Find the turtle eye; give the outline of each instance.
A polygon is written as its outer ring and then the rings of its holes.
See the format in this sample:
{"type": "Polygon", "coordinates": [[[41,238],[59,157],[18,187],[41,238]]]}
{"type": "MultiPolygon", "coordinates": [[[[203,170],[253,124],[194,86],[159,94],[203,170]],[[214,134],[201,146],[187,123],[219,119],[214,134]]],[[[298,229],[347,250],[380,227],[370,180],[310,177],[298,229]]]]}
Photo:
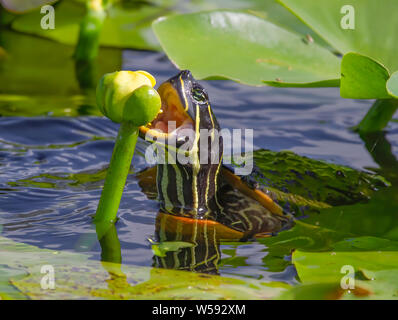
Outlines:
{"type": "Polygon", "coordinates": [[[207,100],[207,95],[203,89],[199,87],[193,87],[191,92],[193,99],[200,103],[205,103],[207,100]]]}

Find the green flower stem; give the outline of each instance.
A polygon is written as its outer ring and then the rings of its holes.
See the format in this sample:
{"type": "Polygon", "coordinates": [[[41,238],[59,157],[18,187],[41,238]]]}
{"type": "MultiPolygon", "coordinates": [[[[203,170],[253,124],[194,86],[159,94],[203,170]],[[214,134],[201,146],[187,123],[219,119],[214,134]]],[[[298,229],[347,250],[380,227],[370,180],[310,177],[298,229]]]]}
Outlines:
{"type": "Polygon", "coordinates": [[[375,162],[379,165],[379,173],[383,175],[393,185],[398,185],[398,161],[393,153],[391,143],[387,140],[386,136],[386,132],[379,131],[375,132],[361,133],[359,134],[362,140],[364,141],[366,148],[372,157],[375,162]]]}
{"type": "Polygon", "coordinates": [[[103,23],[106,17],[106,12],[104,6],[103,0],[91,0],[87,2],[87,12],[80,25],[79,37],[74,56],[77,61],[86,60],[92,60],[97,57],[98,53],[99,45],[99,39],[103,23]]]}
{"type": "Polygon", "coordinates": [[[138,134],[138,127],[127,121],[121,123],[109,167],[106,176],[105,182],[98,207],[94,220],[94,222],[99,222],[104,221],[115,222],[124,187],[129,171],[134,152],[138,134]]]}
{"type": "Polygon", "coordinates": [[[126,275],[122,272],[121,267],[122,257],[121,252],[121,248],[120,243],[115,225],[109,222],[99,222],[95,224],[97,236],[101,247],[101,261],[104,268],[109,274],[110,280],[109,278],[108,285],[110,290],[119,290],[119,292],[121,288],[129,288],[130,286],[127,280],[126,275]]]}
{"type": "Polygon", "coordinates": [[[96,223],[96,230],[98,239],[100,243],[101,249],[101,261],[106,262],[119,263],[119,265],[122,261],[120,242],[118,238],[116,227],[113,223],[106,222],[100,223],[96,223]]]}
{"type": "Polygon", "coordinates": [[[112,223],[116,221],[117,213],[126,180],[128,175],[134,152],[140,126],[146,125],[154,119],[159,112],[161,105],[161,98],[154,88],[155,80],[150,74],[144,71],[117,71],[119,72],[109,73],[104,75],[99,82],[96,91],[97,104],[101,113],[113,121],[121,124],[119,130],[109,167],[107,173],[104,186],[94,220],[96,224],[105,222],[112,223]]]}
{"type": "Polygon", "coordinates": [[[361,133],[366,133],[380,131],[384,129],[393,116],[396,111],[398,107],[398,99],[384,99],[382,100],[378,100],[374,103],[365,116],[359,124],[356,129],[361,133]]]}

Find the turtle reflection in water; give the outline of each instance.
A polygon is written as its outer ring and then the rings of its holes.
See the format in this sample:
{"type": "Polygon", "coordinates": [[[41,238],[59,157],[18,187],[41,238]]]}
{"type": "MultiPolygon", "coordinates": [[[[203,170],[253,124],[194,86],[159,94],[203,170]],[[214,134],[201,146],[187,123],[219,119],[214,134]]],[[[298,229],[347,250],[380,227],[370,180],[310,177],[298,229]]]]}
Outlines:
{"type": "MultiPolygon", "coordinates": [[[[230,168],[222,164],[223,141],[221,135],[209,135],[207,146],[207,162],[199,161],[201,149],[200,130],[204,129],[220,131],[220,127],[212,111],[205,89],[194,79],[189,71],[183,71],[161,84],[158,91],[162,99],[162,110],[153,122],[145,127],[140,127],[140,136],[156,144],[158,152],[164,152],[163,162],[138,174],[139,183],[144,193],[151,199],[159,199],[160,209],[156,222],[155,266],[202,272],[217,273],[217,265],[220,258],[219,241],[244,241],[259,237],[266,237],[294,225],[291,213],[300,213],[304,207],[317,209],[337,204],[346,204],[366,199],[373,187],[354,185],[362,179],[372,179],[371,176],[354,170],[296,156],[301,162],[296,164],[301,166],[310,165],[322,170],[323,177],[313,171],[303,170],[306,179],[317,181],[314,190],[308,190],[307,186],[299,186],[294,194],[289,192],[288,187],[293,184],[288,178],[288,174],[295,176],[296,180],[305,180],[297,170],[291,169],[283,180],[278,173],[277,184],[266,178],[257,170],[249,176],[236,176],[230,168]],[[172,151],[189,153],[190,159],[187,163],[180,163],[177,156],[169,157],[172,151]],[[343,179],[348,184],[333,186],[326,174],[331,172],[336,177],[343,179]],[[328,192],[320,192],[326,186],[328,192]],[[175,127],[170,126],[171,121],[175,122],[175,127]],[[190,131],[193,136],[188,137],[190,131]]],[[[274,153],[274,161],[285,161],[292,153],[274,153]]],[[[375,189],[384,183],[375,178],[375,189]]]]}

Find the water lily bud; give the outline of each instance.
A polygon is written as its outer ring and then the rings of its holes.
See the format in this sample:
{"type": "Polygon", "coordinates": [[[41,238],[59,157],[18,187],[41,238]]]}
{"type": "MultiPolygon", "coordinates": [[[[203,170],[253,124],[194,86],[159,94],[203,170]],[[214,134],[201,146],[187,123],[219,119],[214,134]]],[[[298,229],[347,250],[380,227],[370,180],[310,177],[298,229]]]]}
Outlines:
{"type": "Polygon", "coordinates": [[[125,104],[123,115],[123,119],[130,122],[136,126],[141,126],[145,125],[150,122],[155,118],[159,111],[161,106],[161,99],[157,91],[150,86],[144,85],[133,91],[133,92],[128,98],[125,104]]]}
{"type": "MultiPolygon", "coordinates": [[[[153,76],[144,71],[119,71],[117,72],[109,73],[104,75],[98,84],[96,92],[97,104],[102,113],[113,121],[119,123],[124,120],[123,115],[125,104],[129,97],[133,94],[134,90],[143,86],[148,86],[152,88],[156,82],[153,76]]],[[[142,112],[145,113],[146,105],[141,104],[142,112]]],[[[139,114],[140,110],[135,110],[135,114],[139,114]]]]}

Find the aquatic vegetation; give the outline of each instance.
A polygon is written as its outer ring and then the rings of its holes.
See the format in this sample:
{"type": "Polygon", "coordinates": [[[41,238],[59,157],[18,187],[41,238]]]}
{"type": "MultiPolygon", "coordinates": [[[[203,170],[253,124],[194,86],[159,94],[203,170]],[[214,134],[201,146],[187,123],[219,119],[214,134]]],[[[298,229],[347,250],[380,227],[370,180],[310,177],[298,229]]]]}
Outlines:
{"type": "Polygon", "coordinates": [[[0,0],[0,262],[0,299],[397,299],[398,228],[396,216],[398,209],[397,119],[391,119],[398,108],[397,17],[397,1],[385,0],[382,5],[372,0],[358,0],[348,9],[344,0],[200,0],[190,1],[168,0],[91,0],[29,1],[0,0]],[[224,128],[254,128],[254,172],[242,180],[257,188],[266,188],[267,194],[277,201],[278,209],[293,219],[282,231],[245,237],[243,232],[215,222],[174,216],[160,211],[154,172],[144,158],[147,142],[137,140],[137,127],[152,120],[159,111],[160,103],[152,76],[144,72],[114,71],[148,69],[158,78],[168,78],[177,72],[175,66],[180,69],[190,69],[197,78],[211,80],[203,83],[209,94],[214,112],[224,128]],[[56,270],[56,291],[42,290],[40,266],[51,264],[56,270]],[[56,14],[55,29],[43,29],[39,23],[43,16],[40,5],[51,4],[56,14]],[[112,163],[107,167],[116,137],[116,146],[112,163]],[[104,193],[98,209],[98,200],[105,183],[104,193]],[[370,110],[364,117],[362,107],[370,110]],[[96,92],[95,87],[105,73],[96,92]]]}
{"type": "MultiPolygon", "coordinates": [[[[290,31],[290,26],[284,27],[282,20],[277,24],[267,21],[268,15],[250,11],[241,12],[220,10],[165,17],[154,22],[153,27],[165,52],[179,67],[191,69],[194,75],[201,79],[226,78],[246,84],[253,85],[264,84],[281,87],[305,87],[340,86],[340,95],[345,98],[366,99],[394,99],[398,97],[398,65],[395,58],[395,54],[398,48],[395,39],[397,19],[394,13],[398,8],[396,2],[392,0],[385,1],[382,9],[370,0],[357,1],[350,11],[354,27],[342,27],[344,16],[341,12],[345,1],[281,0],[280,3],[286,7],[330,45],[315,42],[311,36],[290,31]],[[342,55],[342,60],[335,54],[342,55]],[[385,20],[390,21],[386,27],[385,20]]],[[[396,101],[392,106],[390,100],[382,100],[374,105],[364,121],[358,128],[361,132],[377,131],[384,128],[397,108],[396,101]],[[385,121],[377,121],[382,113],[385,121]],[[375,112],[377,116],[373,119],[375,112]]]]}
{"type": "Polygon", "coordinates": [[[176,1],[157,0],[137,2],[138,1],[100,0],[87,0],[82,1],[74,0],[60,1],[55,4],[56,26],[54,29],[43,30],[39,23],[43,16],[40,11],[40,8],[15,17],[11,20],[10,25],[12,29],[21,32],[37,35],[54,40],[61,43],[76,46],[81,38],[81,46],[87,46],[89,51],[99,49],[96,45],[83,42],[90,39],[98,38],[98,43],[102,46],[109,46],[119,48],[128,48],[158,50],[160,49],[157,41],[151,30],[151,23],[153,19],[171,11],[176,1]],[[90,3],[98,3],[98,6],[103,8],[98,11],[94,10],[90,11],[90,3]],[[90,24],[93,34],[89,34],[89,30],[84,31],[87,24],[90,24]],[[88,34],[86,40],[82,40],[85,36],[82,32],[88,34]]]}
{"type": "Polygon", "coordinates": [[[147,124],[153,120],[159,112],[161,105],[161,100],[159,94],[153,88],[156,82],[152,75],[144,71],[121,71],[104,75],[97,87],[97,99],[98,107],[104,115],[113,121],[121,124],[110,163],[101,197],[96,214],[94,218],[95,222],[115,222],[120,202],[135,149],[136,142],[138,137],[138,128],[147,124]]]}
{"type": "Polygon", "coordinates": [[[258,281],[251,279],[244,280],[221,276],[197,274],[189,272],[154,268],[129,266],[113,263],[92,260],[85,254],[62,251],[40,249],[34,246],[16,242],[0,236],[0,259],[7,263],[0,265],[0,298],[5,299],[142,299],[236,299],[240,300],[257,299],[271,299],[290,287],[282,282],[269,284],[264,281],[258,281]],[[41,266],[45,264],[52,265],[57,272],[56,290],[43,290],[40,283],[43,276],[41,266]]]}

